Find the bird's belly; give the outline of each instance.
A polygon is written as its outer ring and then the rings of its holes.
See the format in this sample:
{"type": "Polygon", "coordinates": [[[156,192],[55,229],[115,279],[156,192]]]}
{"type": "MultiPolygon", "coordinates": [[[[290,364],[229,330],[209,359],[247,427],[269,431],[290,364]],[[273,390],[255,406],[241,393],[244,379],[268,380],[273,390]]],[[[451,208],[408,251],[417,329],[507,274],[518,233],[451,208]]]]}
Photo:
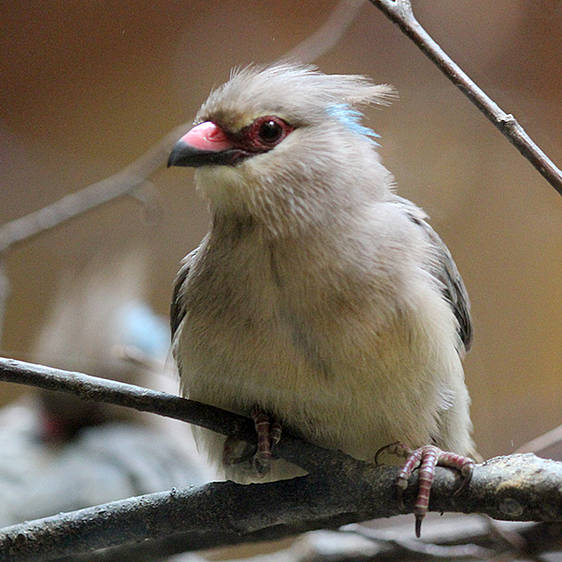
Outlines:
{"type": "Polygon", "coordinates": [[[379,447],[398,440],[413,445],[426,444],[435,428],[435,412],[438,406],[438,391],[432,381],[435,377],[431,372],[433,367],[411,353],[410,338],[404,336],[399,327],[382,331],[365,327],[365,322],[356,322],[362,329],[354,330],[351,324],[344,328],[334,320],[334,325],[310,326],[305,330],[302,322],[290,321],[272,313],[263,315],[259,321],[240,323],[225,319],[213,324],[206,318],[189,315],[184,324],[181,361],[182,387],[190,398],[245,415],[256,405],[280,418],[285,427],[293,428],[306,439],[321,446],[339,449],[361,459],[371,458],[379,447]]]}

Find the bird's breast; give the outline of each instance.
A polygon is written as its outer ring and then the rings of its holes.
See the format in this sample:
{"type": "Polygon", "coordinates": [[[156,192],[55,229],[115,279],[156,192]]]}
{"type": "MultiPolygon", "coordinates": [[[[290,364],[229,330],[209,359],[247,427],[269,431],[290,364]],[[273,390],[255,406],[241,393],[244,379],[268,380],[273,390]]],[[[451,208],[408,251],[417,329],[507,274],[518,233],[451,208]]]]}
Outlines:
{"type": "MultiPolygon", "coordinates": [[[[412,436],[414,441],[427,439],[436,407],[437,392],[426,384],[423,403],[418,383],[407,380],[413,370],[426,369],[412,352],[412,329],[388,293],[377,295],[376,284],[364,282],[340,264],[313,258],[309,249],[286,248],[278,252],[270,245],[247,241],[230,247],[203,252],[188,279],[185,294],[186,314],[181,331],[180,358],[182,384],[190,398],[246,415],[255,404],[273,413],[316,443],[340,448],[363,458],[381,440],[381,445],[396,439],[401,432],[412,436]],[[401,404],[420,402],[420,415],[401,418],[401,404]]],[[[424,372],[417,380],[424,383],[424,372]]]]}

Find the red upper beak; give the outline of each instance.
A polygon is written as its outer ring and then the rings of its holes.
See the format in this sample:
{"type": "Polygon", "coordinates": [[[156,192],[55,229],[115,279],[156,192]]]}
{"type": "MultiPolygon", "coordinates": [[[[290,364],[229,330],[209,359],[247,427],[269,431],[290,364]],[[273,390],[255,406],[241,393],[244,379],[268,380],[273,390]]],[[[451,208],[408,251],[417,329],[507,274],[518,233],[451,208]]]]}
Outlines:
{"type": "Polygon", "coordinates": [[[228,164],[232,163],[234,150],[234,145],[227,137],[222,129],[213,122],[207,121],[196,126],[189,131],[182,137],[178,141],[173,148],[168,159],[168,167],[173,166],[186,166],[197,167],[210,164],[228,164]]]}

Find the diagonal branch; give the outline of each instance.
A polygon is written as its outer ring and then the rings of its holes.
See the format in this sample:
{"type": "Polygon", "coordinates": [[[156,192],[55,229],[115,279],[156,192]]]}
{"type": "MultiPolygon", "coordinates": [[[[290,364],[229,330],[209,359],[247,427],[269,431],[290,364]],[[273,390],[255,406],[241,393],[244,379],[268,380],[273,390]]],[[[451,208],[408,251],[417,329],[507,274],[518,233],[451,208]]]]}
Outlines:
{"type": "Polygon", "coordinates": [[[369,0],[378,8],[405,33],[444,74],[455,84],[531,163],[558,192],[562,194],[562,172],[536,144],[526,132],[513,115],[505,112],[453,61],[425,30],[415,18],[410,0],[369,0]]]}
{"type": "Polygon", "coordinates": [[[293,60],[304,62],[312,62],[327,53],[339,42],[341,38],[355,20],[360,10],[365,3],[365,0],[341,0],[335,7],[324,24],[285,54],[281,59],[293,60]]]}
{"type": "MultiPolygon", "coordinates": [[[[256,436],[253,422],[248,418],[205,404],[170,394],[116,381],[6,358],[0,358],[0,380],[13,383],[35,386],[48,390],[70,393],[84,400],[115,404],[176,419],[194,424],[228,436],[234,436],[249,442],[255,442],[256,436]]],[[[334,452],[323,449],[284,432],[283,440],[276,448],[276,454],[310,471],[334,462],[334,452]]]]}
{"type": "Polygon", "coordinates": [[[144,154],[117,173],[111,176],[68,195],[38,210],[4,224],[0,226],[0,254],[13,246],[97,207],[126,195],[133,195],[146,184],[148,177],[165,165],[167,154],[173,144],[189,125],[184,124],[175,128],[153,146],[144,154]]]}
{"type": "MultiPolygon", "coordinates": [[[[142,201],[143,197],[138,191],[144,187],[151,175],[165,164],[170,148],[191,124],[181,124],[172,130],[144,154],[117,173],[111,176],[68,195],[38,210],[0,226],[0,254],[15,245],[106,203],[125,195],[134,195],[142,201]]],[[[330,14],[325,24],[309,37],[286,54],[283,58],[294,58],[311,61],[324,54],[335,46],[356,17],[365,0],[341,0],[330,14]]]]}
{"type": "MultiPolygon", "coordinates": [[[[161,212],[156,203],[155,190],[148,180],[151,175],[164,165],[171,147],[190,125],[188,122],[175,128],[139,158],[114,175],[67,195],[56,201],[38,210],[0,226],[0,260],[4,251],[14,246],[98,207],[123,196],[131,195],[143,203],[149,219],[154,221],[161,212]]],[[[355,19],[366,0],[341,0],[329,15],[328,19],[318,30],[287,53],[284,57],[312,61],[324,54],[335,46],[355,19]]],[[[4,273],[0,261],[0,341],[1,341],[4,312],[9,292],[8,278],[4,273]]]]}
{"type": "MultiPolygon", "coordinates": [[[[158,546],[161,555],[167,539],[173,539],[174,552],[284,537],[314,529],[340,526],[347,523],[378,517],[385,517],[412,511],[415,486],[410,486],[405,498],[407,508],[401,508],[393,487],[398,471],[397,467],[379,467],[346,457],[345,467],[318,471],[308,476],[266,484],[244,486],[230,482],[215,482],[196,489],[186,489],[155,493],[11,526],[0,531],[0,556],[2,560],[20,561],[75,555],[98,549],[143,542],[144,547],[158,546]]],[[[496,458],[476,467],[470,486],[459,495],[454,494],[458,482],[451,471],[438,469],[432,492],[431,509],[435,511],[478,512],[509,520],[536,520],[553,521],[562,518],[562,464],[527,454],[496,458]]]]}

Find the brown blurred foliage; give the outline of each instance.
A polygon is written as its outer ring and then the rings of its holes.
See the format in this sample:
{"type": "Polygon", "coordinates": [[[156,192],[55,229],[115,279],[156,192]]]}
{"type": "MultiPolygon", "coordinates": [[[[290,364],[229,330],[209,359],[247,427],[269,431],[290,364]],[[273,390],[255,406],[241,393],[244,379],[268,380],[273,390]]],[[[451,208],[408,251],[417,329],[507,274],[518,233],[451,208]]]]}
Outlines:
{"type": "MultiPolygon", "coordinates": [[[[381,154],[395,176],[400,193],[424,207],[454,254],[471,295],[476,334],[475,345],[466,362],[476,440],[484,456],[506,453],[559,423],[562,409],[561,340],[562,207],[560,197],[543,179],[403,35],[367,2],[342,42],[316,62],[326,72],[363,73],[398,87],[402,99],[384,111],[369,111],[369,122],[382,136],[381,154]]],[[[211,87],[225,80],[232,65],[276,60],[316,29],[336,3],[332,1],[211,0],[139,2],[69,0],[64,2],[3,2],[0,7],[4,30],[0,37],[0,134],[1,152],[0,223],[20,216],[118,171],[179,123],[191,119],[211,87]]],[[[208,222],[206,207],[194,191],[190,170],[173,169],[160,171],[154,178],[164,214],[156,225],[145,220],[139,205],[126,198],[89,213],[10,251],[5,260],[12,287],[4,328],[3,354],[25,358],[39,330],[61,273],[71,266],[81,268],[104,254],[109,261],[135,243],[146,247],[151,260],[151,304],[166,314],[178,260],[201,240],[208,222]]],[[[456,0],[418,0],[413,3],[419,20],[442,46],[506,111],[512,112],[549,156],[559,163],[562,146],[560,97],[562,4],[551,0],[456,0]]],[[[0,391],[5,401],[15,390],[4,385],[0,391]]]]}

